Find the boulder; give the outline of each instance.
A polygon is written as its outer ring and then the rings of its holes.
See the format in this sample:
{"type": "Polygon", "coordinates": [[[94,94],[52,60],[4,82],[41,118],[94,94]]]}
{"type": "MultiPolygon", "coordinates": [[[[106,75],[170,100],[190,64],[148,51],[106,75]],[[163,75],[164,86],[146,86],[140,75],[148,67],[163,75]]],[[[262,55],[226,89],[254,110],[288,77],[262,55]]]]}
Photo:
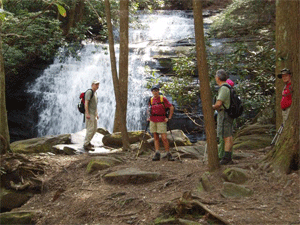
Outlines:
{"type": "Polygon", "coordinates": [[[30,210],[26,211],[24,211],[10,212],[0,213],[0,218],[1,224],[12,225],[20,224],[33,225],[35,224],[34,219],[35,218],[41,213],[40,211],[30,210]]]}
{"type": "Polygon", "coordinates": [[[87,173],[91,173],[98,170],[102,170],[110,167],[116,165],[120,164],[124,161],[122,159],[114,157],[100,156],[101,157],[96,157],[92,159],[89,163],[87,167],[87,173]]]}
{"type": "Polygon", "coordinates": [[[222,176],[226,181],[231,182],[238,184],[242,184],[246,182],[248,179],[248,175],[247,170],[246,170],[239,168],[227,168],[227,169],[223,171],[223,175],[222,176]]]}
{"type": "MultiPolygon", "coordinates": [[[[186,158],[199,159],[203,157],[205,149],[205,146],[200,146],[201,145],[197,146],[180,146],[177,148],[181,158],[186,158]]],[[[174,150],[176,151],[175,147],[174,150]]]]}
{"type": "Polygon", "coordinates": [[[160,174],[155,172],[153,172],[141,171],[135,168],[127,168],[127,169],[116,171],[105,175],[104,178],[106,181],[116,183],[129,183],[136,184],[150,182],[158,180],[160,178],[160,174]]]}
{"type": "Polygon", "coordinates": [[[35,153],[50,152],[52,151],[52,147],[59,144],[67,144],[71,143],[71,135],[69,134],[63,134],[65,135],[48,136],[18,141],[11,143],[10,146],[11,150],[15,153],[35,153]]]}
{"type": "Polygon", "coordinates": [[[274,128],[274,125],[266,124],[268,125],[265,125],[256,123],[249,125],[245,126],[237,132],[234,138],[234,144],[233,149],[250,150],[264,148],[270,145],[271,142],[273,138],[274,137],[270,135],[270,131],[274,128]]]}
{"type": "Polygon", "coordinates": [[[197,186],[197,190],[200,192],[205,192],[203,191],[209,192],[213,190],[213,187],[209,179],[209,173],[207,173],[209,172],[205,173],[201,176],[199,185],[197,186]]]}
{"type": "Polygon", "coordinates": [[[103,135],[106,135],[111,133],[106,129],[104,128],[98,128],[97,131],[97,133],[99,133],[103,135]]]}
{"type": "MultiPolygon", "coordinates": [[[[168,131],[167,134],[167,138],[171,147],[173,147],[175,146],[174,142],[175,140],[176,146],[191,146],[192,144],[189,139],[184,133],[182,130],[172,130],[172,132],[168,131]],[[174,137],[174,141],[173,139],[174,137]]],[[[154,143],[154,138],[152,138],[148,140],[148,143],[152,145],[153,147],[154,143]]],[[[163,144],[160,137],[160,146],[163,146],[163,144]]]]}
{"type": "Polygon", "coordinates": [[[30,193],[22,192],[18,192],[13,190],[9,190],[2,188],[0,188],[0,197],[1,207],[1,211],[6,211],[11,210],[15,208],[19,207],[26,203],[33,195],[30,193]]]}
{"type": "Polygon", "coordinates": [[[221,191],[221,195],[226,198],[237,198],[248,197],[252,195],[253,193],[253,191],[243,186],[236,184],[228,182],[224,182],[223,187],[223,188],[221,191]]]}
{"type": "MultiPolygon", "coordinates": [[[[123,146],[121,132],[115,132],[117,133],[108,134],[103,137],[102,141],[105,146],[114,147],[121,147],[123,146]]],[[[128,132],[130,145],[131,144],[138,142],[142,140],[144,135],[144,131],[134,131],[132,132],[128,132]]],[[[144,139],[145,140],[147,140],[151,138],[150,134],[146,133],[144,139]]]]}

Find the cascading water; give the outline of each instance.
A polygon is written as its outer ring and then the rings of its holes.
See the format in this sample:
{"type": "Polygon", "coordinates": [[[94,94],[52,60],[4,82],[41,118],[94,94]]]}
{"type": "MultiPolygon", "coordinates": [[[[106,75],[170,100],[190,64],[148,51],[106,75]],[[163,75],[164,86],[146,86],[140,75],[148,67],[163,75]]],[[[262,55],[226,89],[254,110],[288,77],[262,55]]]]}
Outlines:
{"type": "MultiPolygon", "coordinates": [[[[60,134],[76,132],[84,128],[83,115],[79,113],[76,107],[79,100],[79,94],[89,88],[90,88],[92,80],[96,79],[100,81],[100,86],[97,92],[98,98],[98,110],[99,114],[98,127],[102,127],[107,129],[111,132],[113,128],[115,103],[108,46],[90,43],[84,45],[83,49],[78,53],[81,59],[80,61],[70,57],[63,62],[55,59],[53,64],[47,68],[41,76],[28,88],[28,92],[34,94],[35,98],[33,109],[39,111],[39,119],[37,127],[39,136],[60,134]]],[[[194,37],[193,18],[187,17],[185,13],[180,11],[164,11],[151,14],[141,14],[138,16],[141,24],[140,28],[130,28],[130,41],[129,74],[127,124],[128,130],[138,130],[142,129],[142,122],[145,118],[146,99],[151,95],[150,91],[145,88],[146,78],[150,75],[145,73],[145,63],[152,61],[155,63],[151,57],[154,54],[152,50],[153,42],[160,42],[172,40],[179,40],[194,37]]]]}

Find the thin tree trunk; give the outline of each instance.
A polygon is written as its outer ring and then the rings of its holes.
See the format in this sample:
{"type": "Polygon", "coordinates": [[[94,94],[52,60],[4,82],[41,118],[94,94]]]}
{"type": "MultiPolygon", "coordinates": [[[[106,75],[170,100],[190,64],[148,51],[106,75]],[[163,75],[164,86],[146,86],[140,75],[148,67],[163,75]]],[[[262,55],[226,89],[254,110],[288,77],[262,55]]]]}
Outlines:
{"type": "MultiPolygon", "coordinates": [[[[286,173],[289,173],[293,169],[299,169],[299,157],[300,153],[299,138],[299,130],[300,124],[299,111],[300,105],[299,101],[300,91],[300,46],[299,42],[300,32],[300,1],[295,1],[277,0],[276,5],[276,49],[277,53],[276,70],[276,74],[278,74],[282,68],[289,68],[292,73],[292,86],[293,90],[292,103],[289,116],[285,124],[285,126],[277,144],[269,153],[267,157],[271,162],[274,168],[279,171],[286,173]],[[288,12],[288,17],[286,13],[286,12],[288,12]]],[[[276,86],[276,106],[277,128],[282,122],[281,108],[280,107],[281,93],[284,85],[281,79],[277,79],[276,86]]]]}
{"type": "MultiPolygon", "coordinates": [[[[2,44],[2,36],[0,35],[0,154],[5,154],[6,152],[9,148],[10,139],[8,126],[7,113],[6,106],[5,85],[5,79],[4,62],[2,44]]],[[[0,34],[3,34],[2,33],[2,22],[0,18],[0,34]]],[[[0,0],[0,9],[4,9],[3,8],[2,0],[0,0]]]]}
{"type": "MultiPolygon", "coordinates": [[[[125,117],[122,112],[124,109],[122,100],[121,95],[120,83],[117,72],[115,53],[114,47],[113,32],[111,21],[111,17],[110,6],[109,0],[105,0],[105,8],[107,20],[108,32],[109,45],[110,53],[111,65],[113,81],[115,94],[116,102],[116,116],[119,116],[120,121],[120,125],[122,137],[123,146],[123,150],[127,150],[130,149],[129,139],[126,126],[126,110],[125,113],[125,117]]],[[[120,72],[122,69],[124,68],[120,68],[120,72]]],[[[128,66],[127,67],[127,72],[128,70],[128,66]]],[[[128,12],[128,7],[127,10],[128,12]]],[[[123,49],[122,52],[124,51],[123,49]]],[[[128,55],[128,50],[127,53],[128,55]]],[[[128,65],[128,61],[127,64],[128,65]]]]}
{"type": "Polygon", "coordinates": [[[218,152],[217,145],[216,136],[215,123],[213,115],[211,90],[209,83],[209,78],[207,62],[206,58],[206,54],[204,38],[203,22],[202,9],[202,5],[201,0],[193,0],[194,21],[195,27],[196,50],[197,52],[197,64],[199,73],[200,87],[200,95],[203,108],[203,112],[205,124],[205,131],[207,140],[207,144],[208,162],[209,171],[213,171],[219,168],[218,152]]]}

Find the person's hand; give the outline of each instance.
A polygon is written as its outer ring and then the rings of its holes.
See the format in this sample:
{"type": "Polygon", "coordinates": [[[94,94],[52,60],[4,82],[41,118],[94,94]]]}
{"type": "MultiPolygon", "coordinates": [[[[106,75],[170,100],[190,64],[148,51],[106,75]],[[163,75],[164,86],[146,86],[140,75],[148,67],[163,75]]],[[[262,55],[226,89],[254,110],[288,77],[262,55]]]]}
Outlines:
{"type": "Polygon", "coordinates": [[[90,114],[88,112],[86,115],[86,119],[90,119],[90,114]]]}
{"type": "Polygon", "coordinates": [[[165,119],[166,124],[169,120],[168,118],[165,118],[165,119]]]}
{"type": "Polygon", "coordinates": [[[150,121],[150,118],[147,118],[147,121],[150,121]]]}

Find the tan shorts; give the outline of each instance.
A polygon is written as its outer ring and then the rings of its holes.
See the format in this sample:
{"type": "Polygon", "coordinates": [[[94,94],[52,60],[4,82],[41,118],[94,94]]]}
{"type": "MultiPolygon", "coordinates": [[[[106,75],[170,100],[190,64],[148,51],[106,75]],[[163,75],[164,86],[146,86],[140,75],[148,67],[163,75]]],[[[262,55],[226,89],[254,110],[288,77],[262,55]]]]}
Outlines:
{"type": "Polygon", "coordinates": [[[165,122],[154,122],[150,121],[150,132],[153,133],[159,133],[159,134],[163,133],[167,133],[167,123],[165,122]]]}

